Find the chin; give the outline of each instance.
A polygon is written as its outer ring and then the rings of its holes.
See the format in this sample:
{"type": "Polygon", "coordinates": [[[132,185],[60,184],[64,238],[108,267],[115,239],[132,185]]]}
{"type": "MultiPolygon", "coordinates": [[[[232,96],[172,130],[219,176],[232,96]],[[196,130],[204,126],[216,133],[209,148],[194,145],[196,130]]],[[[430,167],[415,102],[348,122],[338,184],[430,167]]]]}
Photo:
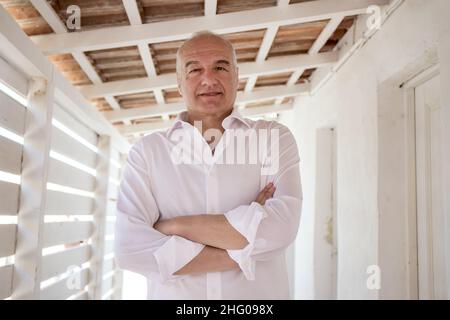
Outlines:
{"type": "Polygon", "coordinates": [[[199,111],[203,113],[214,114],[218,112],[226,110],[227,109],[223,106],[214,104],[209,104],[203,105],[199,106],[198,111],[199,111]]]}

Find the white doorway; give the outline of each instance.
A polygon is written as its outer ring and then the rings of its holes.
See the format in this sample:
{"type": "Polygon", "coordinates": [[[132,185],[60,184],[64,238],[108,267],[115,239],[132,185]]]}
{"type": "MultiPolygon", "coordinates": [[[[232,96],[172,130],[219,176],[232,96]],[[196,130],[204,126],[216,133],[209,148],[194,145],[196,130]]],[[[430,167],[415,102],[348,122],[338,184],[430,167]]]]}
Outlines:
{"type": "Polygon", "coordinates": [[[337,180],[336,176],[337,168],[336,145],[336,131],[332,128],[323,128],[316,131],[316,170],[314,230],[314,299],[338,299],[337,277],[338,265],[337,233],[337,180]]]}
{"type": "Polygon", "coordinates": [[[417,241],[417,294],[419,299],[445,299],[445,246],[443,200],[443,193],[441,177],[441,149],[441,113],[439,68],[436,66],[424,72],[408,83],[408,87],[414,90],[415,131],[416,180],[416,219],[417,241]]]}

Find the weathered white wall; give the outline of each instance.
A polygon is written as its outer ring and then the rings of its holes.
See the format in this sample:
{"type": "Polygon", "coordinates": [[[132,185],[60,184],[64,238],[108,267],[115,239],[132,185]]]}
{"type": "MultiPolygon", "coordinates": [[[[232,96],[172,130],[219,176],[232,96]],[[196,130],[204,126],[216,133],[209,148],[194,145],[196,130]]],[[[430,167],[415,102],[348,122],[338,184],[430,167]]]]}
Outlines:
{"type": "MultiPolygon", "coordinates": [[[[335,128],[337,140],[337,178],[338,254],[338,299],[372,299],[387,297],[379,294],[378,290],[368,290],[366,283],[368,266],[379,263],[379,231],[380,201],[385,201],[379,197],[379,180],[386,172],[379,172],[379,159],[384,150],[379,150],[379,87],[389,79],[409,68],[430,52],[438,52],[441,63],[443,84],[443,115],[450,115],[449,77],[450,71],[449,38],[443,35],[450,33],[450,0],[406,0],[375,35],[338,72],[314,97],[297,98],[294,111],[283,115],[280,120],[287,124],[297,137],[300,151],[304,198],[300,231],[296,242],[295,261],[295,299],[311,299],[316,297],[314,290],[314,227],[314,219],[316,151],[316,131],[321,128],[335,128]]],[[[392,295],[401,298],[406,297],[405,288],[393,288],[392,295]]],[[[449,136],[450,119],[443,119],[445,134],[449,136]]],[[[446,174],[448,179],[450,173],[448,148],[444,156],[447,160],[446,174]]],[[[397,240],[400,245],[404,245],[404,234],[400,232],[397,240]]],[[[450,208],[447,196],[446,209],[450,208]]],[[[450,217],[447,224],[450,231],[450,217]]]]}

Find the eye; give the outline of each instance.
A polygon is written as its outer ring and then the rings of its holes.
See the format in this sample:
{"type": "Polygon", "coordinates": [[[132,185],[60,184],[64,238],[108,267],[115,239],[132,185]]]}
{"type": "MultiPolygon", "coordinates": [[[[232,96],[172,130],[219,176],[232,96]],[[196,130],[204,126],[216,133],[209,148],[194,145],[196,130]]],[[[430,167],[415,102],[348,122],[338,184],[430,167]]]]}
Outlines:
{"type": "Polygon", "coordinates": [[[216,70],[221,71],[226,71],[228,70],[224,67],[222,66],[218,66],[217,65],[216,70]]]}
{"type": "Polygon", "coordinates": [[[191,73],[198,72],[200,71],[200,68],[196,68],[191,70],[187,73],[191,73]]]}

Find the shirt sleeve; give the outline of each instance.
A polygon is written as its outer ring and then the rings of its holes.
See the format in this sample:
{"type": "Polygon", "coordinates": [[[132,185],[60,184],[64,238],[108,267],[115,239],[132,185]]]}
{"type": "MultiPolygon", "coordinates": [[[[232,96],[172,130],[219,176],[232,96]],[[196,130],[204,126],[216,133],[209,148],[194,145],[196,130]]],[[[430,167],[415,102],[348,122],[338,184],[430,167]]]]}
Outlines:
{"type": "Polygon", "coordinates": [[[147,277],[156,278],[164,281],[187,277],[172,275],[189,262],[204,249],[204,245],[186,239],[178,236],[167,236],[154,229],[153,226],[159,218],[159,210],[151,190],[150,179],[143,153],[142,139],[129,152],[127,163],[124,169],[118,195],[115,232],[115,258],[119,268],[126,269],[143,275],[147,277]]]}
{"type": "Polygon", "coordinates": [[[281,253],[295,240],[298,230],[301,212],[302,194],[299,167],[299,158],[297,144],[291,132],[284,126],[278,124],[271,129],[270,150],[263,166],[261,180],[267,184],[272,181],[277,189],[272,198],[267,200],[263,206],[254,201],[249,205],[242,205],[224,214],[229,223],[247,239],[248,244],[245,248],[238,250],[227,250],[231,258],[237,262],[245,276],[249,280],[255,280],[255,261],[270,260],[281,253]]]}

